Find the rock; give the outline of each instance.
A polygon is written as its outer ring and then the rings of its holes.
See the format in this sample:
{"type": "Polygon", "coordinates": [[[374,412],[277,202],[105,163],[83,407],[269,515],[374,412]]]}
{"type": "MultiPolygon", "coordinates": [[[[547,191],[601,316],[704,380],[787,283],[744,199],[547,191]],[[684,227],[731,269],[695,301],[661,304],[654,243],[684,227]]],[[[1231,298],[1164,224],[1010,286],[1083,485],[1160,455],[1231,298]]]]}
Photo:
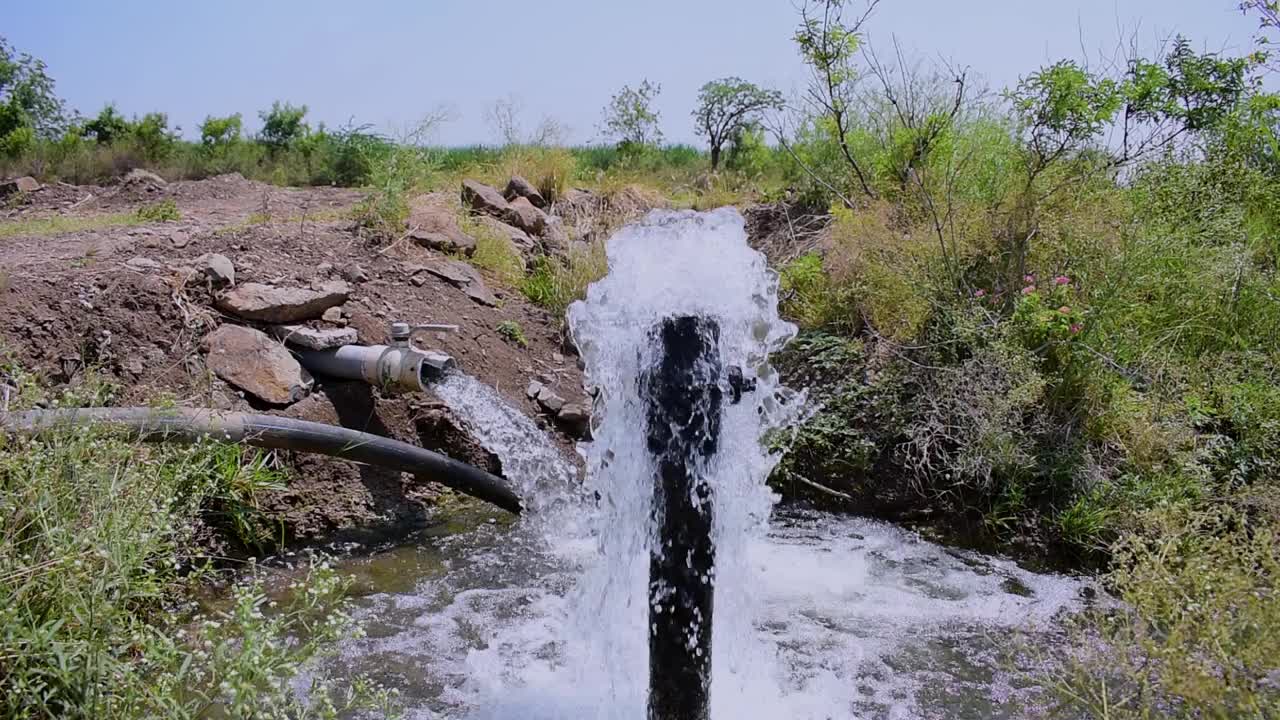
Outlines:
{"type": "Polygon", "coordinates": [[[349,298],[350,288],[347,283],[340,281],[322,283],[315,289],[276,287],[255,283],[247,283],[221,295],[214,304],[220,309],[246,319],[279,324],[291,323],[320,317],[325,310],[343,303],[349,298]]]}
{"type": "Polygon", "coordinates": [[[584,437],[589,433],[590,425],[590,411],[584,404],[576,403],[563,405],[557,415],[557,420],[579,437],[584,437]]]}
{"type": "Polygon", "coordinates": [[[454,208],[446,204],[438,195],[424,195],[413,199],[410,204],[410,215],[406,223],[409,230],[408,237],[418,244],[441,252],[450,253],[459,252],[469,257],[475,250],[475,240],[464,232],[459,225],[454,208]]]}
{"type": "Polygon", "coordinates": [[[534,251],[537,244],[527,233],[520,229],[494,218],[488,217],[480,217],[478,221],[485,229],[495,235],[509,239],[522,254],[534,251]]]}
{"type": "Polygon", "coordinates": [[[509,203],[495,188],[473,180],[464,180],[462,184],[461,199],[464,205],[478,212],[484,213],[501,218],[509,211],[509,203]]]}
{"type": "Polygon", "coordinates": [[[545,254],[563,258],[568,258],[571,243],[569,236],[563,224],[559,218],[548,218],[548,222],[541,239],[545,254]]]}
{"type": "Polygon", "coordinates": [[[324,262],[319,264],[316,268],[317,273],[321,275],[326,275],[330,274],[333,270],[333,264],[326,262],[324,262]]]}
{"type": "Polygon", "coordinates": [[[556,415],[564,408],[566,401],[549,388],[543,387],[536,398],[539,405],[546,411],[551,414],[556,415]]]}
{"type": "Polygon", "coordinates": [[[526,391],[527,396],[531,399],[536,399],[543,390],[545,386],[541,383],[535,380],[531,381],[526,391]]]}
{"type": "Polygon", "coordinates": [[[335,324],[344,325],[345,323],[343,317],[341,307],[332,307],[326,310],[325,310],[321,317],[323,321],[335,324]]]}
{"type": "Polygon", "coordinates": [[[0,182],[0,198],[4,198],[14,194],[35,192],[41,188],[41,184],[32,177],[28,176],[24,176],[13,179],[0,182]]]}
{"type": "MultiPolygon", "coordinates": [[[[423,270],[443,279],[460,288],[472,299],[482,304],[493,307],[498,305],[498,300],[487,287],[477,270],[466,262],[448,259],[443,259],[421,266],[413,271],[423,270]]],[[[410,279],[414,284],[419,286],[423,284],[416,275],[410,279]]]]}
{"type": "Polygon", "coordinates": [[[206,253],[198,258],[195,263],[195,270],[210,281],[214,287],[220,287],[228,285],[234,285],[236,276],[233,263],[226,257],[220,254],[212,253],[206,253]]]}
{"type": "Polygon", "coordinates": [[[507,211],[502,218],[506,222],[519,228],[533,235],[542,235],[547,230],[548,220],[546,214],[532,205],[528,198],[518,197],[509,204],[507,211]]]}
{"type": "Polygon", "coordinates": [[[351,283],[359,283],[369,281],[369,276],[367,271],[358,265],[351,265],[349,266],[343,266],[340,271],[340,275],[347,281],[351,283]]]}
{"type": "Polygon", "coordinates": [[[265,402],[275,405],[287,405],[304,397],[315,382],[287,349],[260,331],[236,325],[223,325],[203,339],[202,347],[207,357],[207,364],[217,377],[265,402]]]}
{"type": "Polygon", "coordinates": [[[120,182],[124,185],[150,185],[158,187],[164,187],[168,184],[164,179],[152,172],[139,168],[135,168],[126,174],[120,182]]]}
{"type": "Polygon", "coordinates": [[[352,328],[340,328],[316,329],[303,325],[277,325],[272,328],[272,334],[289,344],[313,350],[323,350],[356,343],[358,339],[357,331],[352,328]]]}
{"type": "Polygon", "coordinates": [[[124,263],[128,267],[137,270],[157,270],[162,267],[161,263],[152,259],[144,257],[135,257],[124,263]]]}
{"type": "Polygon", "coordinates": [[[507,185],[503,194],[509,202],[517,197],[526,198],[533,206],[539,209],[547,209],[548,202],[534,185],[520,175],[513,175],[507,185]]]}
{"type": "Polygon", "coordinates": [[[454,232],[439,232],[419,230],[410,230],[409,238],[419,245],[442,253],[460,253],[469,257],[476,251],[476,241],[459,229],[454,232]]]}
{"type": "Polygon", "coordinates": [[[170,241],[175,248],[185,248],[190,243],[191,239],[190,234],[184,231],[175,231],[169,235],[170,241]]]}

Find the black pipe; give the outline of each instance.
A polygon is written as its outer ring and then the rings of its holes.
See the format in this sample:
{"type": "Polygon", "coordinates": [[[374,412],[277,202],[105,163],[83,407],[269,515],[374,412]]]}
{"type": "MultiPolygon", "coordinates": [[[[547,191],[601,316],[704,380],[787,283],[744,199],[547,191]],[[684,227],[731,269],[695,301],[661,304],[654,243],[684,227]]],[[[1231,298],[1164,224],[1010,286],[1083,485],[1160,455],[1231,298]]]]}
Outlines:
{"type": "Polygon", "coordinates": [[[649,720],[707,720],[710,704],[712,618],[714,591],[713,492],[705,477],[705,466],[717,449],[722,406],[721,365],[718,349],[719,325],[711,318],[684,316],[664,319],[651,333],[652,342],[660,349],[661,357],[640,385],[647,408],[647,440],[658,474],[654,484],[653,509],[657,542],[651,550],[649,596],[649,692],[647,708],[649,720]]]}
{"type": "Polygon", "coordinates": [[[521,513],[521,501],[502,479],[472,466],[402,441],[341,427],[277,416],[188,409],[161,409],[137,407],[40,410],[0,414],[0,431],[30,435],[43,435],[82,425],[101,424],[117,427],[144,441],[193,443],[208,440],[245,443],[256,447],[322,454],[409,473],[421,479],[437,482],[516,514],[521,513]]]}

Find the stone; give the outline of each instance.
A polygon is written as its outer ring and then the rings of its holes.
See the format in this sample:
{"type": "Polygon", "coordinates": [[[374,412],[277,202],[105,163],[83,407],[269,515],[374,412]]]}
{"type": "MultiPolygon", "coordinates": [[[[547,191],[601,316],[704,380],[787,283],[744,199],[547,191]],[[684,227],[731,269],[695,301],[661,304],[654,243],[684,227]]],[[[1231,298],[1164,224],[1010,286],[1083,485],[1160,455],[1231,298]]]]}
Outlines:
{"type": "Polygon", "coordinates": [[[152,259],[144,257],[135,257],[124,263],[128,267],[137,270],[157,270],[162,267],[161,263],[152,259]]]}
{"type": "Polygon", "coordinates": [[[324,350],[357,343],[358,339],[357,331],[353,328],[335,328],[317,329],[302,325],[278,325],[272,327],[272,333],[278,338],[289,344],[304,348],[315,350],[324,350]]]}
{"type": "Polygon", "coordinates": [[[507,185],[503,194],[509,202],[517,197],[526,198],[533,206],[539,209],[546,209],[548,204],[545,198],[535,186],[520,175],[513,175],[507,185]]]}
{"type": "Polygon", "coordinates": [[[245,319],[278,324],[284,324],[319,318],[326,309],[345,303],[350,294],[350,286],[342,281],[321,283],[314,289],[290,287],[278,287],[255,283],[246,283],[219,296],[215,304],[219,309],[245,319]]]}
{"type": "Polygon", "coordinates": [[[205,337],[202,343],[209,369],[222,380],[272,405],[287,405],[304,397],[315,382],[285,347],[258,330],[240,326],[225,324],[205,337]]]}
{"type": "Polygon", "coordinates": [[[544,387],[539,393],[536,398],[539,405],[547,412],[553,415],[559,414],[567,402],[562,397],[553,392],[550,388],[544,387]]]}
{"type": "Polygon", "coordinates": [[[449,205],[439,195],[421,195],[410,201],[410,215],[406,222],[408,230],[408,237],[418,245],[446,253],[459,253],[469,256],[475,251],[476,240],[464,232],[459,224],[455,209],[449,205]]]}
{"type": "Polygon", "coordinates": [[[184,231],[175,231],[169,235],[169,240],[175,248],[184,248],[191,243],[191,237],[189,233],[184,231]]]}
{"type": "Polygon", "coordinates": [[[498,300],[488,288],[483,279],[475,268],[465,262],[449,259],[443,259],[414,268],[414,276],[410,278],[412,283],[419,286],[424,284],[417,272],[426,271],[449,282],[464,291],[472,300],[491,307],[497,307],[498,300]]]}
{"type": "Polygon", "coordinates": [[[324,262],[319,264],[316,268],[318,274],[322,275],[326,275],[330,274],[333,270],[333,264],[326,262],[324,262]]]}
{"type": "Polygon", "coordinates": [[[476,240],[459,229],[449,232],[414,229],[409,232],[409,238],[418,245],[424,247],[444,253],[459,253],[469,257],[474,254],[476,247],[476,240]]]}
{"type": "Polygon", "coordinates": [[[518,197],[509,204],[506,213],[501,217],[504,221],[533,235],[541,235],[546,232],[548,223],[547,215],[533,205],[527,198],[518,197]]]}
{"type": "Polygon", "coordinates": [[[0,198],[4,198],[14,194],[35,192],[41,188],[41,184],[31,176],[24,176],[13,179],[0,182],[0,198]]]}
{"type": "Polygon", "coordinates": [[[543,390],[545,386],[536,380],[531,381],[526,391],[526,395],[531,399],[536,399],[543,390]]]}
{"type": "Polygon", "coordinates": [[[195,262],[195,269],[203,278],[207,278],[216,288],[228,285],[234,285],[236,275],[233,263],[225,256],[215,253],[206,253],[198,258],[195,262]]]}
{"type": "Polygon", "coordinates": [[[341,307],[331,307],[322,314],[321,319],[327,322],[335,324],[345,324],[341,307]]]}
{"type": "Polygon", "coordinates": [[[479,224],[493,234],[510,240],[522,254],[535,251],[537,243],[525,231],[494,218],[485,216],[478,218],[479,224]]]}
{"type": "Polygon", "coordinates": [[[347,281],[351,283],[357,283],[366,282],[370,279],[367,271],[359,265],[344,265],[340,271],[340,275],[347,281]]]}
{"type": "Polygon", "coordinates": [[[158,187],[164,187],[168,184],[165,180],[156,174],[140,168],[135,168],[127,173],[120,182],[125,185],[136,185],[141,184],[150,185],[158,187]]]}
{"type": "Polygon", "coordinates": [[[503,217],[509,210],[509,204],[502,194],[492,187],[473,180],[464,180],[462,184],[461,199],[464,205],[476,211],[498,217],[503,217]]]}
{"type": "Polygon", "coordinates": [[[571,403],[563,406],[557,415],[557,420],[578,437],[585,437],[589,434],[591,414],[586,405],[579,403],[571,403]]]}

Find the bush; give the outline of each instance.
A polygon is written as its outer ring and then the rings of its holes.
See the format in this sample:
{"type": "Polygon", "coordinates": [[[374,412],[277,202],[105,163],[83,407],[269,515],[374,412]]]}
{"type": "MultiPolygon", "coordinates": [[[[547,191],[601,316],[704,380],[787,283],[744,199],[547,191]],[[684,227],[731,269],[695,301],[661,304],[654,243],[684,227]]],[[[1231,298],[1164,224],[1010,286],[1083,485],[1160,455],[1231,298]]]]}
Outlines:
{"type": "Polygon", "coordinates": [[[563,320],[565,311],[572,302],[585,298],[588,286],[603,277],[608,272],[608,262],[603,242],[598,241],[586,246],[572,248],[565,260],[546,257],[539,257],[532,271],[520,286],[521,290],[533,303],[542,307],[563,320]]]}
{"type": "Polygon", "coordinates": [[[528,342],[519,323],[511,320],[500,322],[496,329],[497,333],[506,340],[514,343],[520,347],[523,348],[528,346],[528,342]]]}
{"type": "Polygon", "coordinates": [[[168,199],[139,208],[136,213],[137,219],[144,222],[157,222],[176,221],[181,219],[181,215],[173,199],[168,199]]]}

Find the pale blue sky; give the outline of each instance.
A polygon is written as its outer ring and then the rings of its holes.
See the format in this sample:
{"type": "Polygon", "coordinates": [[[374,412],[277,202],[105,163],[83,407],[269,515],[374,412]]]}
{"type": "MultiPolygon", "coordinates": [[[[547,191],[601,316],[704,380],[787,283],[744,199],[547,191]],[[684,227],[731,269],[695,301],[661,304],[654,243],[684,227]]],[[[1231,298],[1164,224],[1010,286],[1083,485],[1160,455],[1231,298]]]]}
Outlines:
{"type": "MultiPolygon", "coordinates": [[[[494,140],[483,111],[498,98],[514,94],[522,101],[526,126],[547,114],[569,126],[573,142],[595,140],[602,106],[619,86],[647,77],[663,85],[659,106],[668,140],[694,141],[689,115],[698,87],[708,79],[731,74],[790,93],[803,87],[805,75],[790,39],[797,18],[791,0],[524,0],[364,0],[161,2],[157,0],[10,0],[0,23],[0,33],[18,48],[46,59],[61,95],[85,115],[113,100],[127,115],[161,109],[190,136],[204,115],[242,112],[250,129],[258,127],[257,111],[279,98],[310,106],[310,121],[341,125],[351,118],[383,128],[403,127],[434,107],[447,104],[456,118],[438,131],[437,140],[448,145],[494,140]]],[[[1187,35],[1201,48],[1244,51],[1251,45],[1255,22],[1239,13],[1233,0],[884,0],[869,26],[873,43],[883,44],[895,34],[905,48],[969,65],[994,88],[1003,88],[1046,61],[1082,53],[1115,46],[1120,30],[1134,31],[1145,46],[1175,31],[1187,35]]]]}

